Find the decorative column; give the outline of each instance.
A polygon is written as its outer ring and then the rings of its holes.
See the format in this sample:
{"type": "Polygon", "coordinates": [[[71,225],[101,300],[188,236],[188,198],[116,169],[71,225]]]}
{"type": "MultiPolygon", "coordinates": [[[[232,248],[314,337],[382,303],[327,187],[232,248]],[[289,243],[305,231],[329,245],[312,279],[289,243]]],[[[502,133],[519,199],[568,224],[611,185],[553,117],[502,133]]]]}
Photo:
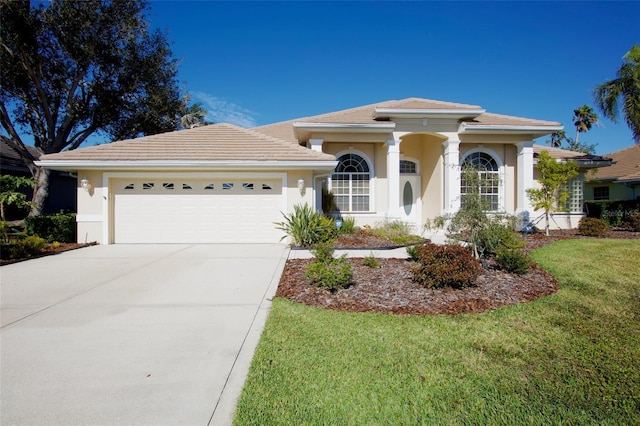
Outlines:
{"type": "Polygon", "coordinates": [[[311,148],[314,151],[322,152],[323,139],[321,138],[312,138],[309,140],[311,148]]]}
{"type": "Polygon", "coordinates": [[[392,138],[387,140],[387,172],[388,194],[388,207],[387,212],[389,216],[397,218],[401,217],[400,212],[400,146],[401,140],[392,138]]]}
{"type": "Polygon", "coordinates": [[[530,215],[534,212],[527,194],[526,190],[534,187],[534,166],[533,161],[534,157],[533,152],[533,141],[524,141],[517,144],[517,194],[516,215],[526,224],[531,219],[530,215]]]}
{"type": "Polygon", "coordinates": [[[444,150],[443,166],[444,168],[444,214],[452,214],[458,211],[460,207],[460,176],[461,172],[460,163],[460,141],[457,136],[451,135],[447,141],[443,142],[444,150]]]}

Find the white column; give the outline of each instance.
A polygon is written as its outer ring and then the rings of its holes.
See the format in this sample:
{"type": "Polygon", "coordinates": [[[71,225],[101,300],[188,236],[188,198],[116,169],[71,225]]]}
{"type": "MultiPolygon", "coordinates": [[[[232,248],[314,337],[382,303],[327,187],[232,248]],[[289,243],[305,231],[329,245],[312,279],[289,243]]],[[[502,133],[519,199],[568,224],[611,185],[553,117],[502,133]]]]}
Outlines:
{"type": "Polygon", "coordinates": [[[322,152],[323,139],[321,138],[313,138],[309,140],[311,148],[311,149],[315,151],[322,152]]]}
{"type": "Polygon", "coordinates": [[[388,194],[388,205],[387,214],[391,217],[400,218],[400,212],[400,146],[401,140],[392,138],[387,140],[387,172],[388,194]]]}
{"type": "Polygon", "coordinates": [[[533,152],[533,141],[524,141],[517,144],[517,194],[516,215],[522,219],[531,219],[530,215],[534,212],[527,194],[526,190],[534,187],[534,168],[533,161],[534,157],[533,152]]]}
{"type": "Polygon", "coordinates": [[[460,207],[460,175],[461,171],[460,164],[460,150],[459,152],[460,140],[455,136],[450,136],[448,140],[443,142],[444,150],[443,166],[444,168],[444,214],[452,214],[458,211],[460,207]]]}

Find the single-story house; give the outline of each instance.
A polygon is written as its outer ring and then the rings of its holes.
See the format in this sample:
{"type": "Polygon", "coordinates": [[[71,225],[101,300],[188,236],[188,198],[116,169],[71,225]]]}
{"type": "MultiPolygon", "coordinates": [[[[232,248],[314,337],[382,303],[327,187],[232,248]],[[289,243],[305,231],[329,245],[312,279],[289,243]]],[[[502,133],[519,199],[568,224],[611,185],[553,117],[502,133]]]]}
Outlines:
{"type": "MultiPolygon", "coordinates": [[[[43,156],[38,164],[55,170],[75,171],[78,176],[78,237],[80,241],[97,241],[104,244],[119,243],[278,242],[282,235],[273,223],[282,220],[282,212],[291,212],[296,204],[309,204],[320,211],[323,187],[334,193],[339,215],[355,217],[358,225],[373,225],[384,220],[400,220],[411,224],[417,232],[422,232],[425,220],[457,211],[466,188],[461,185],[460,166],[469,163],[482,168],[481,177],[487,184],[484,194],[493,211],[514,214],[526,218],[536,217],[525,190],[535,185],[535,139],[563,129],[560,123],[488,113],[480,106],[413,98],[396,101],[389,101],[247,129],[227,124],[217,124],[90,147],[43,156]]],[[[555,151],[557,158],[565,158],[568,151],[555,151]]],[[[595,162],[585,159],[583,167],[595,166],[595,162]]],[[[576,226],[571,220],[565,225],[576,226]]]]}
{"type": "Polygon", "coordinates": [[[585,200],[633,200],[640,199],[640,145],[635,145],[624,149],[605,155],[613,160],[613,164],[609,167],[595,170],[593,173],[588,173],[585,185],[585,200]]]}
{"type": "MultiPolygon", "coordinates": [[[[43,213],[76,212],[76,190],[77,180],[75,175],[63,171],[50,173],[49,190],[49,195],[43,209],[43,213]]],[[[0,140],[0,174],[22,177],[32,177],[31,173],[24,161],[16,151],[4,140],[0,140]]],[[[19,211],[14,208],[9,208],[6,213],[9,219],[23,218],[28,210],[19,211]]],[[[41,154],[35,147],[26,146],[30,153],[35,158],[39,158],[41,154]]],[[[29,201],[32,196],[32,190],[29,188],[23,190],[29,201]]]]}

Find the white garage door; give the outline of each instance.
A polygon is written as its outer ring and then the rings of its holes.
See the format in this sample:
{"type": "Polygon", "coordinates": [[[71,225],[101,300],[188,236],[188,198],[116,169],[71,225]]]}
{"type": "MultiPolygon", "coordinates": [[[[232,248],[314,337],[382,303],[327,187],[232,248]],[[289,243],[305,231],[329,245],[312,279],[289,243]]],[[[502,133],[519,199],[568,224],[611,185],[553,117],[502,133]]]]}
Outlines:
{"type": "Polygon", "coordinates": [[[114,196],[113,235],[115,243],[215,243],[224,242],[277,243],[282,235],[275,227],[274,223],[283,220],[280,212],[284,210],[281,179],[239,178],[202,180],[174,178],[139,180],[115,180],[112,185],[114,196]]]}

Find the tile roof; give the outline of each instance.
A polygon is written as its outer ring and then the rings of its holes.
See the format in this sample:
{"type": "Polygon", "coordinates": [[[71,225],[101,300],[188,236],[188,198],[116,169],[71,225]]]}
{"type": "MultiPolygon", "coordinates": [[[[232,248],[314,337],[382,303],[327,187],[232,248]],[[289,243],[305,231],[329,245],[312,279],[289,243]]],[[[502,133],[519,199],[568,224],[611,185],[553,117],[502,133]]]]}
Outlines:
{"type": "Polygon", "coordinates": [[[130,140],[120,141],[42,156],[41,161],[57,160],[92,161],[185,160],[213,161],[226,160],[251,161],[336,161],[334,156],[311,150],[301,146],[288,143],[255,131],[224,123],[220,123],[187,130],[174,131],[130,140]]]}
{"type": "MultiPolygon", "coordinates": [[[[408,98],[403,100],[391,100],[343,110],[307,117],[299,118],[257,127],[253,129],[264,134],[294,143],[298,143],[293,131],[293,123],[298,122],[312,123],[359,124],[380,124],[379,120],[374,119],[375,108],[414,109],[443,109],[474,110],[483,109],[479,106],[418,98],[408,98]]],[[[472,119],[465,120],[464,124],[471,129],[474,125],[535,126],[561,126],[558,122],[538,120],[490,113],[486,112],[472,119]]]]}
{"type": "Polygon", "coordinates": [[[536,157],[543,151],[547,151],[552,158],[564,160],[575,160],[581,167],[594,168],[602,168],[607,169],[612,159],[608,156],[604,156],[588,154],[564,149],[541,145],[534,144],[534,157],[536,157]]]}
{"type": "Polygon", "coordinates": [[[593,179],[600,180],[640,181],[640,145],[636,145],[608,154],[605,156],[613,159],[614,163],[609,167],[598,170],[593,179]]]}

